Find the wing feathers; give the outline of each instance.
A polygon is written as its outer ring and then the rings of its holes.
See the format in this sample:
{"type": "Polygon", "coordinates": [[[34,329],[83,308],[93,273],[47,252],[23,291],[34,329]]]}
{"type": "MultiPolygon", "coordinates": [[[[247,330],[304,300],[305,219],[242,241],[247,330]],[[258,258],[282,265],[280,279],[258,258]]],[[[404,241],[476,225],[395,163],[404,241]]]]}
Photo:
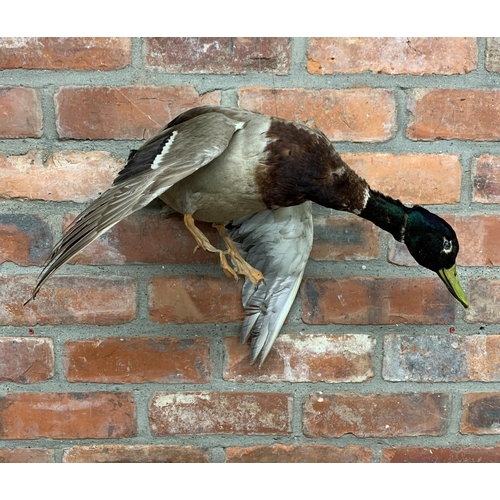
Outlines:
{"type": "Polygon", "coordinates": [[[215,112],[205,109],[202,113],[184,121],[177,122],[170,128],[166,127],[131,155],[127,164],[118,175],[111,187],[81,213],[64,233],[62,239],[54,248],[46,266],[40,275],[29,301],[35,298],[45,281],[59,268],[98,237],[125,217],[145,206],[168,189],[174,184],[212,161],[226,149],[235,132],[245,126],[243,121],[226,116],[219,111],[215,112]]]}
{"type": "Polygon", "coordinates": [[[263,363],[282,327],[297,294],[312,245],[313,230],[311,204],[307,202],[301,205],[265,211],[234,221],[228,229],[230,236],[239,246],[248,263],[258,269],[265,275],[266,283],[261,282],[256,289],[249,281],[245,280],[242,293],[242,302],[247,314],[242,325],[241,340],[245,342],[253,335],[251,349],[251,364],[260,356],[259,367],[263,363]]]}
{"type": "Polygon", "coordinates": [[[54,247],[48,262],[41,274],[29,300],[34,299],[46,280],[58,269],[102,234],[135,210],[134,207],[144,188],[137,183],[132,191],[129,186],[114,186],[104,193],[100,198],[95,201],[79,216],[73,222],[65,231],[62,238],[54,247]]]}

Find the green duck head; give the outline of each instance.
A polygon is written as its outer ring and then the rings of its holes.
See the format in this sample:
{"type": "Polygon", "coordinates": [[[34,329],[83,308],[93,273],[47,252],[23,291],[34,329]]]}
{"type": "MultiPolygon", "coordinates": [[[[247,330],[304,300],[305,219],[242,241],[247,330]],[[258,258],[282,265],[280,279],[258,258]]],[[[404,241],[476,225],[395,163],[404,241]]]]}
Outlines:
{"type": "Polygon", "coordinates": [[[404,231],[403,239],[410,253],[419,264],[437,273],[447,287],[450,292],[466,309],[469,305],[465,294],[458,280],[456,269],[456,259],[459,249],[459,244],[454,230],[448,223],[438,216],[419,206],[415,206],[407,212],[407,219],[404,231]]]}

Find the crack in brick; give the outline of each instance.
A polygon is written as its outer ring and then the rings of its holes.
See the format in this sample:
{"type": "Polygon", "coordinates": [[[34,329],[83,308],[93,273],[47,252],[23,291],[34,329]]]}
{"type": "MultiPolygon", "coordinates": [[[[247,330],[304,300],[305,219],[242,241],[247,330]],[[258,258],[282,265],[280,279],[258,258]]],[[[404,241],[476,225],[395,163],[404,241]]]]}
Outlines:
{"type": "MultiPolygon", "coordinates": [[[[130,99],[118,88],[116,88],[116,91],[121,94],[124,98],[142,114],[145,116],[159,127],[162,127],[162,125],[158,123],[155,119],[145,112],[130,99]]],[[[150,97],[142,98],[138,98],[134,100],[145,100],[149,101],[154,100],[158,100],[152,96],[150,97]]],[[[169,114],[169,121],[170,119],[170,112],[169,114]]]]}

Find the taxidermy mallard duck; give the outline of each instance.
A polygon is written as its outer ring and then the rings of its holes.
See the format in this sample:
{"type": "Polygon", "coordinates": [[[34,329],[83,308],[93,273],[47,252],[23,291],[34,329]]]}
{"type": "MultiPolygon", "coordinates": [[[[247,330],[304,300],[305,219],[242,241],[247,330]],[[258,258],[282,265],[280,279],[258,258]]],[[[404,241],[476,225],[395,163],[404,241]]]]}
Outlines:
{"type": "Polygon", "coordinates": [[[251,363],[260,356],[260,365],[269,353],[296,296],[312,246],[313,230],[311,201],[332,209],[350,212],[372,222],[406,245],[411,254],[419,264],[437,273],[453,296],[467,308],[469,304],[457,277],[455,262],[459,247],[455,231],[443,219],[419,206],[409,207],[374,190],[344,162],[324,134],[295,122],[234,108],[215,106],[203,106],[186,111],[173,120],[137,150],[131,152],[126,165],[118,174],[112,186],[78,216],[54,248],[29,301],[34,298],[45,281],[67,261],[118,222],[158,197],[174,211],[183,214],[185,225],[201,249],[218,254],[224,274],[237,278],[239,274],[245,277],[242,300],[246,315],[242,327],[242,343],[252,337],[251,363]],[[225,250],[215,248],[197,227],[195,220],[214,223],[225,245],[225,250]]]}

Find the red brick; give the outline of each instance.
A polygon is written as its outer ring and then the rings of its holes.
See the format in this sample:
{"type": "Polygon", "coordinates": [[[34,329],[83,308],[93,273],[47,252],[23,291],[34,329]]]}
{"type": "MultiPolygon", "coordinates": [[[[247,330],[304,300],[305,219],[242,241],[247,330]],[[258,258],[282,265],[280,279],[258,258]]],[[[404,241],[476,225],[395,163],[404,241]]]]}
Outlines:
{"type": "Polygon", "coordinates": [[[238,337],[227,337],[225,341],[227,356],[227,363],[223,377],[226,380],[241,382],[331,382],[363,382],[371,379],[374,373],[371,359],[375,345],[375,339],[367,335],[314,335],[281,334],[276,341],[271,352],[266,360],[265,370],[261,369],[256,365],[250,365],[250,349],[248,344],[241,345],[238,337]]]}
{"type": "Polygon", "coordinates": [[[327,324],[331,323],[344,324],[447,324],[453,322],[455,306],[454,299],[438,278],[384,278],[362,277],[353,276],[345,279],[319,278],[306,278],[301,287],[301,295],[303,310],[302,320],[308,324],[327,324]]]}
{"type": "Polygon", "coordinates": [[[398,335],[392,334],[386,336],[384,340],[384,351],[383,378],[390,381],[439,382],[479,381],[486,382],[495,382],[500,380],[499,364],[500,354],[500,335],[441,335],[398,335]]]}
{"type": "Polygon", "coordinates": [[[396,134],[396,104],[393,92],[387,89],[363,88],[357,88],[341,90],[325,89],[318,90],[308,89],[281,89],[257,87],[239,89],[239,106],[246,109],[304,123],[312,127],[318,127],[333,141],[377,142],[389,140],[396,134]]]}
{"type": "Polygon", "coordinates": [[[137,299],[136,280],[128,277],[57,276],[52,278],[44,285],[36,299],[23,306],[24,302],[28,299],[35,285],[36,275],[11,275],[0,277],[0,325],[70,324],[74,323],[102,325],[120,324],[130,322],[136,318],[137,310],[137,299]]]}
{"type": "Polygon", "coordinates": [[[244,313],[241,301],[241,293],[242,279],[237,283],[232,279],[226,278],[216,278],[208,276],[154,276],[151,280],[149,286],[149,308],[151,320],[160,323],[225,323],[242,320],[244,313]]]}
{"type": "Polygon", "coordinates": [[[464,74],[477,69],[477,44],[475,38],[431,37],[353,37],[331,38],[325,37],[317,38],[313,37],[309,39],[307,68],[310,73],[317,74],[350,73],[360,73],[368,71],[375,73],[424,75],[429,74],[464,74]]]}
{"type": "Polygon", "coordinates": [[[0,187],[0,198],[10,199],[15,198],[21,198],[51,201],[66,201],[85,202],[95,198],[109,188],[117,173],[123,166],[123,161],[115,158],[109,153],[96,151],[87,153],[79,151],[64,151],[53,153],[44,161],[42,151],[29,151],[26,155],[6,157],[0,153],[0,173],[2,180],[0,187]]]}
{"type": "MultiPolygon", "coordinates": [[[[70,262],[75,264],[96,265],[107,265],[131,263],[164,264],[197,264],[209,262],[218,263],[219,259],[215,254],[200,250],[194,252],[196,242],[185,226],[182,217],[175,215],[167,217],[163,215],[146,215],[142,213],[136,213],[126,218],[104,234],[73,258],[70,262]]],[[[217,231],[208,223],[197,222],[197,227],[206,235],[213,245],[217,247],[217,231]]],[[[74,220],[76,214],[65,216],[64,227],[74,220]]]]}
{"type": "Polygon", "coordinates": [[[460,433],[465,434],[487,435],[490,434],[500,434],[500,393],[490,392],[473,393],[463,394],[462,399],[463,412],[460,427],[460,433]]]}
{"type": "Polygon", "coordinates": [[[459,242],[461,242],[460,251],[457,261],[459,265],[466,266],[496,266],[500,265],[500,216],[494,215],[476,215],[474,216],[447,216],[446,219],[452,226],[455,229],[459,242]]]}
{"type": "Polygon", "coordinates": [[[500,280],[490,280],[486,278],[469,279],[469,291],[468,296],[470,303],[470,307],[466,310],[465,321],[469,323],[500,323],[500,309],[498,305],[500,302],[500,280]]]}
{"type": "Polygon", "coordinates": [[[200,96],[192,85],[184,85],[180,87],[166,86],[85,87],[61,87],[55,95],[56,117],[57,132],[61,138],[85,139],[145,139],[150,137],[180,113],[190,108],[205,104],[220,104],[221,92],[216,91],[200,96]]]}
{"type": "Polygon", "coordinates": [[[500,156],[494,156],[485,154],[473,161],[472,168],[473,194],[473,201],[481,203],[500,203],[500,156]]]}
{"type": "Polygon", "coordinates": [[[141,383],[148,382],[171,383],[205,383],[211,381],[210,346],[210,341],[204,338],[186,339],[159,337],[147,337],[143,338],[110,338],[98,340],[69,341],[65,343],[64,356],[64,371],[69,382],[124,383],[141,383]]]}
{"type": "Polygon", "coordinates": [[[7,37],[0,39],[0,69],[13,69],[74,70],[109,70],[122,68],[131,63],[131,38],[66,37],[7,37]]]}
{"type": "Polygon", "coordinates": [[[53,244],[53,238],[52,231],[46,219],[37,215],[23,214],[0,214],[0,264],[6,262],[12,262],[20,266],[43,265],[48,258],[53,244]]]}
{"type": "Polygon", "coordinates": [[[486,55],[485,66],[488,71],[493,72],[500,72],[500,38],[496,37],[490,37],[486,39],[486,55]]]}
{"type": "Polygon", "coordinates": [[[379,237],[380,231],[375,225],[356,216],[350,214],[346,217],[342,216],[314,216],[314,241],[310,257],[316,260],[359,260],[374,259],[378,257],[379,251],[379,237]]]}
{"type": "Polygon", "coordinates": [[[190,73],[223,74],[256,72],[283,75],[288,74],[290,67],[291,46],[288,38],[266,37],[233,37],[229,38],[187,37],[158,37],[154,38],[146,38],[144,42],[144,57],[148,66],[174,73],[190,73]]]}
{"type": "MultiPolygon", "coordinates": [[[[443,217],[454,229],[461,244],[457,260],[458,265],[463,266],[500,266],[500,216],[494,215],[459,216],[449,215],[444,215],[443,217]]],[[[408,251],[406,245],[397,242],[390,237],[389,244],[388,260],[394,264],[408,266],[416,266],[418,265],[408,251]]]]}
{"type": "Polygon", "coordinates": [[[62,439],[79,439],[128,438],[137,435],[135,416],[135,402],[131,393],[91,392],[87,393],[78,393],[10,393],[0,398],[0,439],[37,439],[41,438],[62,439]]]}
{"type": "Polygon", "coordinates": [[[394,198],[399,199],[404,203],[415,204],[455,204],[460,202],[461,182],[461,169],[458,155],[444,154],[403,154],[395,155],[387,153],[362,153],[352,154],[346,153],[341,155],[345,162],[368,182],[372,188],[394,198]]]}
{"type": "Polygon", "coordinates": [[[449,395],[434,393],[382,394],[370,394],[366,395],[347,393],[330,394],[316,393],[307,398],[304,407],[304,419],[303,424],[304,434],[309,437],[339,437],[349,433],[359,437],[387,437],[428,435],[439,436],[444,434],[448,428],[451,403],[449,395]]]}
{"type": "Polygon", "coordinates": [[[0,463],[53,463],[55,460],[55,451],[51,449],[23,448],[13,448],[15,449],[0,448],[0,463]]]}
{"type": "Polygon", "coordinates": [[[292,395],[275,393],[205,392],[155,392],[150,402],[149,409],[150,424],[153,435],[159,436],[197,434],[241,434],[248,435],[263,434],[286,435],[291,433],[292,405],[292,395]]]}
{"type": "Polygon", "coordinates": [[[54,351],[52,339],[44,338],[2,337],[0,340],[0,381],[5,381],[17,383],[33,383],[51,379],[54,375],[54,351]]]}
{"type": "Polygon", "coordinates": [[[33,89],[18,87],[0,87],[0,138],[38,138],[42,136],[42,132],[43,118],[40,99],[38,91],[33,89]]]}
{"type": "Polygon", "coordinates": [[[383,449],[381,462],[386,463],[496,463],[500,462],[500,446],[493,447],[479,446],[474,446],[449,448],[422,447],[412,446],[401,446],[397,447],[383,449]]]}
{"type": "Polygon", "coordinates": [[[483,141],[498,141],[500,137],[500,90],[494,89],[416,89],[409,92],[409,103],[410,119],[407,134],[410,139],[417,140],[453,139],[483,141]]]}
{"type": "Polygon", "coordinates": [[[65,463],[206,463],[210,461],[209,456],[209,451],[205,448],[193,446],[138,445],[94,445],[92,446],[76,446],[64,449],[62,460],[65,463]]]}
{"type": "Polygon", "coordinates": [[[347,446],[343,448],[329,445],[291,445],[287,446],[280,444],[270,446],[234,447],[226,447],[226,463],[347,463],[370,462],[372,454],[370,448],[355,446],[347,446]]]}
{"type": "MultiPolygon", "coordinates": [[[[387,261],[393,264],[400,266],[414,267],[418,266],[418,264],[409,252],[405,244],[398,242],[389,236],[388,241],[388,246],[387,261]]],[[[459,256],[460,259],[460,253],[459,256]]]]}

